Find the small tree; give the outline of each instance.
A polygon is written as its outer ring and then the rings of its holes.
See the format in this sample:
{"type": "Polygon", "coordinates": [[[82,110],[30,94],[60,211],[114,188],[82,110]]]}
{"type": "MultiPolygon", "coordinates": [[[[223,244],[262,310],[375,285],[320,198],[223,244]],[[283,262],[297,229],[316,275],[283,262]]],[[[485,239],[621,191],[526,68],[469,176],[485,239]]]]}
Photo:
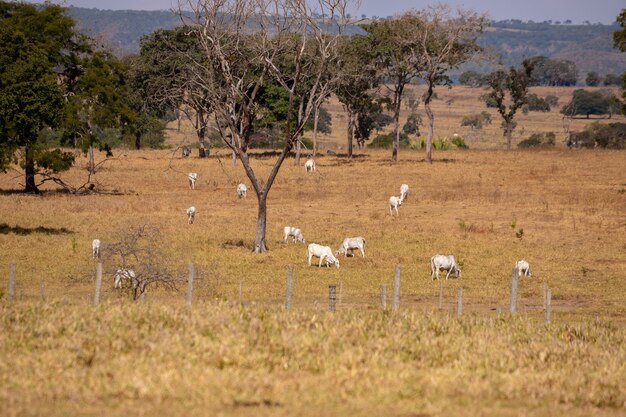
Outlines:
{"type": "Polygon", "coordinates": [[[502,125],[507,144],[507,149],[511,150],[512,142],[512,133],[516,126],[514,118],[516,113],[527,101],[527,96],[530,77],[533,68],[531,61],[525,60],[522,69],[518,69],[511,67],[508,72],[502,71],[498,71],[492,74],[489,83],[491,91],[488,96],[497,103],[497,109],[503,120],[502,125]]]}
{"type": "Polygon", "coordinates": [[[587,86],[597,86],[599,85],[601,80],[599,74],[596,72],[589,72],[586,77],[585,82],[587,86]]]}

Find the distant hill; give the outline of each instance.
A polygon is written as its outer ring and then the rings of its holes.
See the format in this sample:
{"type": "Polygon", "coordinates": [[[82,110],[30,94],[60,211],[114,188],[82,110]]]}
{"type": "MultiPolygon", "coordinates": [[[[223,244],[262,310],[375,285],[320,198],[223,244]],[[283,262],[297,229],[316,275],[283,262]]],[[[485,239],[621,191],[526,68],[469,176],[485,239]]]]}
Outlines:
{"type": "MultiPolygon", "coordinates": [[[[616,25],[580,25],[525,22],[514,20],[494,22],[479,38],[479,42],[482,46],[492,49],[506,65],[518,65],[525,58],[541,55],[554,59],[567,59],[575,62],[579,71],[579,79],[583,81],[589,71],[595,71],[602,75],[607,73],[622,74],[626,69],[626,55],[613,48],[612,33],[620,27],[616,25]]],[[[140,37],[161,28],[173,28],[181,23],[179,18],[169,11],[116,11],[69,7],[68,14],[77,21],[78,29],[91,36],[120,56],[139,52],[140,37]]],[[[491,67],[483,67],[483,71],[489,71],[491,67]]]]}

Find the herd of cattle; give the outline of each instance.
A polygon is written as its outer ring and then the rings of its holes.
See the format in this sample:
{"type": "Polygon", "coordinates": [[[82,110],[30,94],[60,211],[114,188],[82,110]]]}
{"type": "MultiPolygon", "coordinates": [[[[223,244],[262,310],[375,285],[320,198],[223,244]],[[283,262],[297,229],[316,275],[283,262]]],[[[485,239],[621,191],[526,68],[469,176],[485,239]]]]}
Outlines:
{"type": "MultiPolygon", "coordinates": [[[[365,257],[365,238],[360,236],[345,238],[337,250],[333,252],[331,247],[314,243],[310,243],[307,248],[308,258],[308,265],[311,266],[313,257],[319,258],[318,268],[324,264],[328,267],[333,265],[339,268],[340,264],[337,258],[340,254],[354,256],[354,251],[359,250],[362,256],[365,257]]],[[[439,279],[439,271],[447,271],[446,280],[451,275],[461,279],[462,273],[453,255],[442,255],[438,254],[431,257],[430,261],[431,273],[431,280],[439,279]]],[[[399,213],[398,209],[407,198],[409,193],[409,185],[401,184],[399,196],[390,196],[389,201],[389,211],[393,218],[393,209],[398,217],[399,213]]],[[[114,277],[114,288],[122,288],[122,282],[127,281],[134,284],[137,280],[134,270],[127,268],[118,268],[114,277]]],[[[284,242],[288,244],[290,236],[293,243],[306,243],[301,229],[293,226],[284,226],[284,242]]],[[[514,269],[518,276],[531,277],[532,273],[528,262],[524,260],[515,262],[514,269]]],[[[100,239],[94,239],[92,243],[92,254],[94,258],[100,258],[100,239]]],[[[247,186],[241,182],[237,187],[236,192],[239,198],[247,198],[247,186]]],[[[189,225],[193,224],[197,210],[193,205],[186,210],[189,225]]],[[[198,177],[198,173],[188,173],[189,188],[194,190],[198,177]]],[[[310,159],[305,162],[305,172],[313,172],[317,169],[314,159],[310,159]]]]}

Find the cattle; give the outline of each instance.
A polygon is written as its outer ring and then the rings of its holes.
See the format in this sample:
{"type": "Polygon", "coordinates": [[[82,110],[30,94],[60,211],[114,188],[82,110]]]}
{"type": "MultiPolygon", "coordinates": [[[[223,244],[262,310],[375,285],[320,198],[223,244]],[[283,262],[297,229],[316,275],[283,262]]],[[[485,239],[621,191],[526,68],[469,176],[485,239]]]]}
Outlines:
{"type": "Polygon", "coordinates": [[[196,208],[194,206],[190,206],[186,211],[188,218],[188,224],[193,224],[195,217],[196,212],[196,208]]]}
{"type": "Polygon", "coordinates": [[[305,163],[304,165],[306,173],[310,171],[313,172],[316,170],[316,164],[314,160],[312,159],[308,159],[305,163]]]}
{"type": "Polygon", "coordinates": [[[99,239],[94,239],[92,242],[92,254],[93,258],[99,258],[100,256],[100,249],[101,243],[99,239]]]}
{"type": "Polygon", "coordinates": [[[393,216],[392,208],[393,209],[395,209],[397,217],[399,215],[398,211],[398,207],[402,204],[402,199],[401,201],[400,197],[395,196],[391,196],[389,199],[389,205],[390,215],[393,216]]]}
{"type": "Polygon", "coordinates": [[[183,146],[181,152],[183,158],[189,157],[191,154],[191,149],[189,147],[185,146],[183,146]]]}
{"type": "Polygon", "coordinates": [[[349,250],[353,256],[354,254],[353,250],[359,249],[363,257],[365,256],[364,251],[365,243],[365,239],[359,236],[359,237],[346,238],[344,240],[339,248],[335,253],[336,256],[339,256],[343,252],[346,258],[348,255],[349,250]]]}
{"type": "Polygon", "coordinates": [[[137,285],[136,275],[133,269],[125,268],[120,268],[116,270],[114,278],[115,279],[114,284],[114,288],[122,288],[122,284],[123,280],[128,280],[134,289],[137,285]]]}
{"type": "Polygon", "coordinates": [[[246,198],[247,196],[247,187],[245,184],[241,183],[239,185],[238,183],[237,189],[236,191],[239,198],[246,198]]]}
{"type": "Polygon", "coordinates": [[[526,260],[521,260],[516,262],[514,268],[517,272],[518,278],[522,276],[527,277],[532,277],[532,275],[529,264],[526,260]]]}
{"type": "Polygon", "coordinates": [[[446,278],[447,280],[451,273],[456,275],[457,278],[461,278],[461,271],[458,266],[453,255],[434,255],[431,259],[430,263],[431,265],[431,280],[434,280],[435,274],[438,280],[439,278],[438,274],[440,270],[446,270],[447,272],[446,278]]]}
{"type": "Polygon", "coordinates": [[[285,243],[288,243],[288,237],[291,236],[293,237],[293,241],[294,243],[299,242],[305,243],[305,240],[302,234],[301,229],[294,227],[289,226],[285,226],[284,229],[284,239],[285,243]]]}
{"type": "Polygon", "coordinates": [[[400,191],[400,198],[401,202],[404,202],[406,199],[408,195],[409,191],[409,186],[406,184],[401,184],[400,191]]]}
{"type": "Polygon", "coordinates": [[[196,173],[188,173],[189,186],[191,190],[195,189],[195,185],[198,177],[198,174],[196,173]]]}
{"type": "Polygon", "coordinates": [[[327,267],[333,264],[338,268],[340,267],[338,259],[334,256],[330,247],[313,243],[308,245],[308,263],[311,267],[311,261],[313,256],[319,257],[320,261],[318,266],[321,267],[322,263],[325,262],[327,267]]]}

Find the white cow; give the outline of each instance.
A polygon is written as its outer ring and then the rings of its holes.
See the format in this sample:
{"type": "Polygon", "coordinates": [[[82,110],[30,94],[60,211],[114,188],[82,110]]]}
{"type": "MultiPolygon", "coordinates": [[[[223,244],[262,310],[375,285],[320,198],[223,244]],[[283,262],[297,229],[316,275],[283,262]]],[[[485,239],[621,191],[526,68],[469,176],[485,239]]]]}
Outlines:
{"type": "Polygon", "coordinates": [[[294,227],[289,226],[285,226],[284,229],[284,239],[285,243],[288,243],[288,237],[291,236],[293,237],[293,241],[294,243],[299,242],[305,243],[305,240],[301,231],[301,229],[294,227]]]}
{"type": "Polygon", "coordinates": [[[515,270],[516,268],[518,274],[518,278],[522,276],[522,275],[526,277],[532,277],[532,275],[529,264],[528,262],[524,260],[520,260],[515,263],[515,270]]]}
{"type": "Polygon", "coordinates": [[[186,212],[188,216],[188,224],[193,224],[195,218],[196,210],[196,209],[193,205],[186,210],[186,212]]]}
{"type": "Polygon", "coordinates": [[[247,196],[247,187],[245,184],[241,183],[237,185],[237,194],[239,198],[246,198],[247,196]]]}
{"type": "Polygon", "coordinates": [[[195,185],[198,177],[198,174],[196,173],[188,173],[188,175],[189,185],[190,189],[195,189],[195,185]]]}
{"type": "Polygon", "coordinates": [[[406,200],[407,197],[409,192],[409,186],[406,184],[401,184],[400,191],[400,198],[401,202],[405,202],[403,201],[406,200]]]}
{"type": "Polygon", "coordinates": [[[398,211],[398,207],[402,204],[402,201],[400,197],[395,196],[391,196],[389,199],[389,203],[390,215],[394,216],[393,215],[392,209],[395,209],[397,217],[399,215],[398,211]]]}
{"type": "Polygon", "coordinates": [[[313,243],[308,245],[308,263],[311,267],[311,260],[313,256],[319,257],[320,261],[318,266],[321,267],[322,263],[325,261],[327,267],[333,264],[338,268],[340,267],[338,259],[334,256],[330,247],[313,243]]]}
{"type": "Polygon", "coordinates": [[[93,258],[99,258],[100,256],[100,249],[101,243],[99,239],[94,239],[92,242],[92,254],[93,258]]]}
{"type": "Polygon", "coordinates": [[[346,238],[343,242],[339,248],[335,253],[336,257],[337,256],[342,253],[344,253],[346,258],[349,250],[353,256],[353,252],[355,249],[359,249],[363,257],[365,256],[364,252],[365,240],[364,238],[359,236],[359,237],[346,238]]]}
{"type": "Polygon", "coordinates": [[[114,288],[122,288],[122,280],[128,280],[133,288],[137,287],[136,275],[133,269],[124,268],[120,268],[116,270],[115,277],[114,288]]]}
{"type": "Polygon", "coordinates": [[[308,159],[305,163],[304,165],[306,173],[310,171],[313,172],[316,170],[316,164],[314,160],[312,159],[308,159]]]}
{"type": "Polygon", "coordinates": [[[446,278],[447,280],[451,273],[455,274],[457,278],[461,278],[461,271],[458,266],[453,255],[434,255],[431,259],[431,278],[433,281],[436,274],[437,279],[439,279],[438,274],[440,269],[448,271],[447,272],[446,278]]]}

